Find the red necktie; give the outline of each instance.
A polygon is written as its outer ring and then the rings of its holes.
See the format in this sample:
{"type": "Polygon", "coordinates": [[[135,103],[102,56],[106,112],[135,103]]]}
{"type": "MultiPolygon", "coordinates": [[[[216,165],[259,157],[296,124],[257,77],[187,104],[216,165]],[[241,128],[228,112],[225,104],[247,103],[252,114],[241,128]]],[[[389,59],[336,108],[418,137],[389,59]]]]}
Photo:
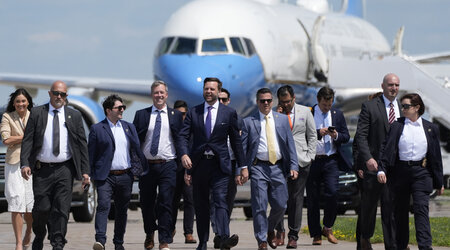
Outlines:
{"type": "Polygon", "coordinates": [[[391,124],[395,121],[395,117],[394,106],[392,102],[388,105],[390,106],[389,115],[389,124],[391,124]]]}

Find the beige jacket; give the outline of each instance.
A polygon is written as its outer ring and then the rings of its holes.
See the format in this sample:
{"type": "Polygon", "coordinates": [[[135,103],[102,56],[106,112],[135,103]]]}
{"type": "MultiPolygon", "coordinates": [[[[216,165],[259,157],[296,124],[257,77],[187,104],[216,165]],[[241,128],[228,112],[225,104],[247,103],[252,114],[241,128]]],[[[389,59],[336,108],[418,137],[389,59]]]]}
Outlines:
{"type": "MultiPolygon", "coordinates": [[[[29,117],[30,112],[27,110],[25,117],[24,124],[22,124],[20,117],[16,111],[8,113],[7,112],[3,113],[0,129],[1,136],[3,142],[11,136],[20,136],[24,134],[25,127],[29,117]]],[[[7,150],[6,157],[6,163],[11,164],[17,164],[20,160],[21,144],[16,144],[14,145],[10,145],[7,150]]]]}

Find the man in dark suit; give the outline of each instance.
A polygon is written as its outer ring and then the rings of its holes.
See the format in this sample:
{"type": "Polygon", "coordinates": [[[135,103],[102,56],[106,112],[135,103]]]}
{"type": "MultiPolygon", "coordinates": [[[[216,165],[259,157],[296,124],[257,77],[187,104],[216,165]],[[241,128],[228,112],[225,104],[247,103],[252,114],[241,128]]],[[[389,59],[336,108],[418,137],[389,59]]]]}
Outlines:
{"type": "Polygon", "coordinates": [[[48,222],[49,238],[53,249],[63,249],[66,242],[65,238],[72,198],[72,189],[73,179],[83,180],[82,186],[85,187],[90,184],[88,157],[85,132],[81,114],[76,110],[66,107],[67,87],[63,81],[54,81],[49,92],[50,103],[33,108],[26,127],[21,148],[21,167],[22,175],[26,180],[33,173],[34,208],[32,212],[33,220],[33,230],[36,235],[31,249],[36,250],[43,249],[43,243],[46,233],[46,226],[48,222]]]}
{"type": "Polygon", "coordinates": [[[137,111],[133,123],[136,127],[142,147],[142,150],[148,162],[149,168],[149,172],[145,175],[141,176],[139,183],[140,193],[140,199],[146,237],[144,244],[145,249],[152,249],[154,246],[154,231],[158,230],[159,245],[159,249],[168,249],[168,244],[173,242],[172,233],[172,205],[176,182],[177,158],[179,150],[179,145],[177,136],[181,128],[183,120],[181,112],[167,107],[166,101],[168,97],[168,88],[166,83],[158,80],[153,83],[151,87],[151,93],[153,104],[151,107],[137,111]]]}
{"type": "Polygon", "coordinates": [[[287,204],[288,196],[286,177],[290,177],[294,181],[298,175],[298,163],[294,140],[289,125],[288,117],[271,110],[273,100],[271,91],[267,88],[262,88],[257,91],[257,103],[259,112],[252,116],[245,118],[242,133],[243,144],[246,154],[247,166],[250,166],[251,176],[251,197],[254,233],[260,250],[267,250],[267,243],[273,248],[277,248],[277,241],[274,231],[275,226],[282,221],[287,204]],[[266,216],[268,202],[271,207],[269,218],[266,216]]]}
{"type": "Polygon", "coordinates": [[[375,226],[378,200],[381,200],[381,213],[384,241],[386,249],[396,249],[395,236],[395,230],[393,222],[392,203],[387,185],[378,183],[377,178],[378,165],[380,148],[388,133],[391,123],[400,117],[399,104],[397,98],[400,82],[399,77],[391,73],[384,76],[381,86],[383,90],[383,95],[363,103],[361,109],[354,141],[358,152],[355,166],[359,176],[362,180],[361,199],[361,211],[358,217],[358,224],[360,228],[361,238],[357,248],[366,249],[372,249],[370,239],[373,235],[375,226]]]}
{"type": "Polygon", "coordinates": [[[322,245],[321,235],[325,236],[330,243],[337,244],[338,242],[333,234],[332,227],[335,221],[337,213],[337,198],[339,171],[340,166],[344,170],[351,170],[351,165],[348,159],[344,158],[342,152],[341,145],[349,141],[350,138],[345,119],[343,113],[339,110],[332,107],[334,99],[334,91],[328,87],[324,87],[319,90],[317,97],[318,104],[314,106],[312,110],[317,130],[317,138],[316,157],[312,164],[306,186],[307,196],[307,206],[308,224],[310,235],[313,239],[312,245],[322,245]],[[324,196],[325,202],[323,222],[323,227],[321,230],[320,215],[320,188],[322,182],[324,185],[324,196]]]}
{"type": "Polygon", "coordinates": [[[91,175],[97,190],[97,207],[95,219],[96,241],[93,247],[94,250],[101,250],[105,249],[107,224],[109,211],[111,206],[111,199],[114,199],[115,215],[115,225],[113,242],[115,246],[115,250],[123,250],[124,236],[127,220],[127,212],[131,194],[134,174],[139,175],[146,167],[146,161],[140,149],[139,141],[136,130],[133,124],[121,120],[123,113],[126,108],[121,98],[117,95],[112,94],[103,101],[103,107],[106,119],[92,126],[90,131],[88,144],[91,175]]]}
{"type": "Polygon", "coordinates": [[[181,153],[181,159],[183,166],[189,170],[188,182],[192,180],[199,241],[198,249],[206,249],[209,236],[210,208],[209,196],[211,190],[216,217],[215,223],[220,237],[220,249],[228,249],[237,245],[239,236],[233,234],[230,238],[228,208],[226,198],[229,176],[235,174],[238,184],[246,183],[248,176],[247,167],[242,165],[244,157],[241,138],[239,132],[237,114],[235,110],[218,102],[218,94],[222,84],[218,78],[209,78],[204,79],[203,94],[205,102],[189,110],[184,121],[183,127],[180,133],[181,153]],[[243,167],[240,172],[233,173],[227,143],[228,136],[239,167],[243,167]],[[192,147],[189,151],[189,142],[192,138],[192,147]]]}

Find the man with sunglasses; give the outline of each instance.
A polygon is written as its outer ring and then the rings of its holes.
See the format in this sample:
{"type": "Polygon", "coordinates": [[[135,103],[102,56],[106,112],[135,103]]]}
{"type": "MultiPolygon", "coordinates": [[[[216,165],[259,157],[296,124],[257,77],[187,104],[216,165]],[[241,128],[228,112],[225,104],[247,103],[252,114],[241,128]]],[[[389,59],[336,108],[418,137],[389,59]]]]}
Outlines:
{"type": "Polygon", "coordinates": [[[391,197],[387,184],[382,184],[377,181],[378,163],[380,157],[379,153],[383,142],[390,129],[390,124],[400,117],[399,103],[397,99],[400,81],[398,76],[392,73],[390,73],[384,76],[381,86],[384,94],[371,100],[367,101],[362,104],[355,136],[354,143],[357,150],[357,157],[355,165],[358,175],[362,179],[361,196],[361,210],[358,216],[357,240],[361,236],[356,249],[372,249],[370,239],[374,233],[378,200],[380,200],[381,206],[381,215],[385,249],[396,249],[395,234],[391,197]]]}
{"type": "Polygon", "coordinates": [[[140,175],[141,172],[146,171],[146,160],[140,149],[140,145],[136,130],[133,124],[127,122],[122,120],[123,113],[127,107],[123,104],[122,98],[117,95],[113,94],[104,99],[103,108],[106,118],[102,121],[92,126],[89,136],[88,149],[89,147],[89,158],[91,170],[91,176],[94,181],[97,192],[97,206],[95,218],[95,243],[93,247],[94,250],[101,250],[105,249],[107,224],[109,211],[111,206],[111,200],[114,199],[115,215],[114,235],[113,242],[115,246],[115,250],[123,250],[124,237],[127,221],[127,212],[131,196],[132,187],[134,179],[134,175],[140,175]]]}
{"type": "Polygon", "coordinates": [[[266,250],[268,244],[272,248],[277,248],[277,241],[274,231],[275,227],[283,218],[287,206],[288,192],[286,178],[297,179],[299,167],[297,157],[294,140],[289,125],[288,116],[272,111],[273,98],[271,91],[267,88],[262,88],[257,91],[256,98],[259,111],[253,116],[248,117],[244,119],[242,131],[242,136],[243,146],[246,153],[246,165],[249,166],[251,174],[251,198],[254,232],[258,245],[258,250],[266,250]],[[269,218],[266,216],[268,202],[271,207],[269,218]]]}
{"type": "Polygon", "coordinates": [[[66,242],[67,225],[72,199],[72,189],[73,179],[83,180],[82,186],[86,187],[90,184],[88,156],[85,133],[80,112],[65,106],[67,95],[67,85],[61,81],[54,81],[49,92],[50,102],[32,109],[25,131],[22,144],[21,157],[22,175],[26,180],[33,173],[34,208],[32,212],[33,220],[33,229],[35,236],[32,246],[33,250],[43,249],[43,243],[46,233],[46,226],[48,225],[50,243],[54,249],[63,249],[66,242]]]}
{"type": "Polygon", "coordinates": [[[158,80],[151,85],[151,94],[154,105],[136,112],[133,123],[136,127],[141,145],[142,150],[148,162],[150,172],[140,177],[139,183],[141,208],[146,236],[144,243],[145,250],[154,248],[154,232],[158,230],[159,249],[169,250],[168,244],[173,242],[172,206],[176,183],[177,159],[179,152],[178,134],[182,126],[183,119],[181,112],[168,107],[166,103],[168,96],[168,88],[165,82],[158,80]]]}

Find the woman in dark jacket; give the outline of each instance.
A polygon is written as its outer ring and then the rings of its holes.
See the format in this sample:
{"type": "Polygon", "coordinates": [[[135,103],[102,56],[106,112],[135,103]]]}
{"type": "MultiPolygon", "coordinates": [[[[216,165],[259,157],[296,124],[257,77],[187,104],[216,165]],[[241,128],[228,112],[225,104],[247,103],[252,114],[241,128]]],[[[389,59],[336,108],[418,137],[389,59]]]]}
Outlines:
{"type": "Polygon", "coordinates": [[[439,195],[443,193],[443,174],[442,161],[439,140],[439,131],[437,126],[426,120],[420,117],[424,113],[425,107],[421,98],[418,94],[407,94],[401,98],[401,107],[404,117],[399,119],[391,125],[390,130],[383,144],[380,154],[380,159],[378,177],[379,183],[385,183],[389,179],[388,184],[394,195],[394,213],[396,228],[396,240],[398,249],[408,249],[409,235],[409,212],[410,196],[412,196],[416,233],[416,238],[418,243],[419,249],[431,249],[432,242],[430,225],[429,220],[429,194],[436,188],[439,195]]]}

